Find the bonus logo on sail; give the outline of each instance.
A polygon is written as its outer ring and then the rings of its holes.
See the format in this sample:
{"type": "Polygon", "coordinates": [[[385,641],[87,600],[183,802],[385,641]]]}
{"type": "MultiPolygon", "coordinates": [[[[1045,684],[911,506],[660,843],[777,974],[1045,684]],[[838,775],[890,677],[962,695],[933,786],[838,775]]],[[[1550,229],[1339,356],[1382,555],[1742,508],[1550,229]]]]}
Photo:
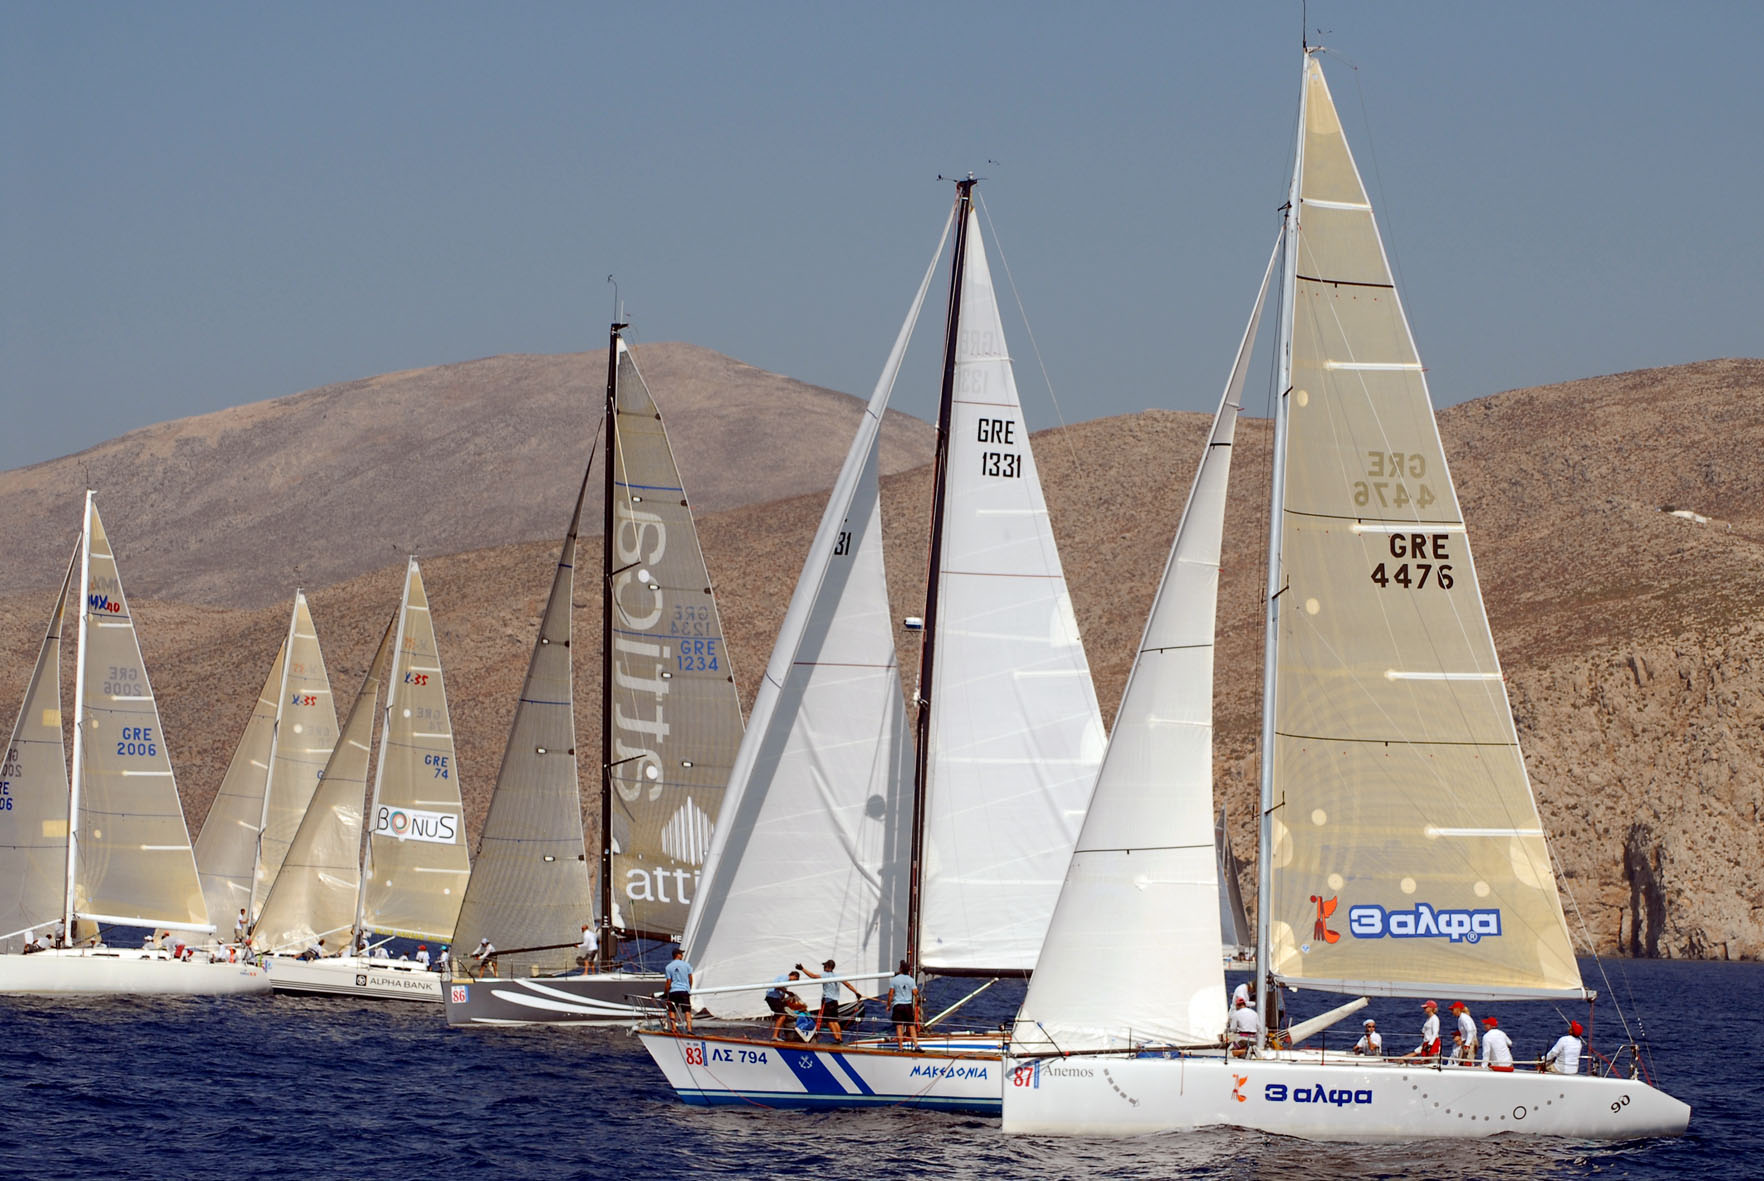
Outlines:
{"type": "Polygon", "coordinates": [[[458,819],[451,814],[404,808],[396,808],[382,805],[376,810],[372,832],[376,835],[396,839],[452,844],[458,841],[458,819]]]}

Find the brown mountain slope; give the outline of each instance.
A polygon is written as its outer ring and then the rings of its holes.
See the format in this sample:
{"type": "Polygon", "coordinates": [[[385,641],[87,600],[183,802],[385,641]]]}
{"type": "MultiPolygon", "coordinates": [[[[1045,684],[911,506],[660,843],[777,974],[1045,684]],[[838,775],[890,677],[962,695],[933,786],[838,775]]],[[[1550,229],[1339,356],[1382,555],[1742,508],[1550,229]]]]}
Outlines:
{"type": "MultiPolygon", "coordinates": [[[[325,586],[380,567],[406,553],[443,554],[549,536],[562,528],[604,405],[606,351],[560,356],[503,356],[370,378],[137,430],[73,456],[0,474],[0,535],[8,561],[0,567],[0,594],[45,585],[77,533],[79,493],[95,488],[107,526],[130,539],[128,584],[136,595],[222,605],[264,605],[300,586],[325,586]]],[[[695,510],[707,513],[831,486],[862,408],[852,397],[768,373],[696,345],[637,345],[633,352],[664,414],[695,510]]],[[[896,414],[882,454],[885,473],[929,462],[932,431],[924,422],[896,414]]]]}
{"type": "MultiPolygon", "coordinates": [[[[1764,790],[1764,556],[1764,491],[1755,458],[1764,442],[1764,361],[1716,361],[1508,393],[1453,408],[1440,415],[1511,696],[1563,880],[1600,949],[1739,958],[1764,956],[1764,849],[1757,816],[1764,790]],[[1708,523],[1672,516],[1665,507],[1697,511],[1708,523]]],[[[1106,717],[1111,719],[1207,425],[1200,415],[1149,412],[1039,434],[1034,444],[1106,717]]],[[[556,541],[449,555],[424,562],[460,735],[462,779],[473,824],[482,816],[546,588],[556,541]]],[[[193,823],[203,817],[285,623],[286,602],[250,611],[137,601],[149,662],[193,823]]],[[[1240,428],[1222,583],[1218,694],[1218,783],[1231,808],[1238,851],[1252,851],[1269,424],[1253,420],[1240,428]]],[[[702,531],[741,687],[750,698],[823,502],[819,493],[705,516],[702,531]]],[[[397,591],[398,566],[390,565],[312,594],[340,704],[352,696],[397,591]]],[[[919,611],[928,474],[919,468],[884,482],[891,585],[899,614],[919,611]]],[[[39,592],[0,598],[0,702],[18,701],[50,601],[39,592]]],[[[586,584],[577,589],[579,750],[597,749],[598,599],[586,584]]],[[[133,538],[113,527],[127,574],[133,538]]]]}

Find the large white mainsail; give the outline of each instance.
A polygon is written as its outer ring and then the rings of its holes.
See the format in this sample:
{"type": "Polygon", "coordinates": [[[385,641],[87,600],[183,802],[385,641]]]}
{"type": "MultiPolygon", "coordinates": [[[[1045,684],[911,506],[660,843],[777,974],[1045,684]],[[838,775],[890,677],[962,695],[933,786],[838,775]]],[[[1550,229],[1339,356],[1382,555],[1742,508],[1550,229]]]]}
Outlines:
{"type": "Polygon", "coordinates": [[[948,403],[944,501],[935,616],[925,780],[918,951],[919,964],[931,971],[1026,972],[1034,967],[1104,749],[1104,729],[1034,462],[976,213],[968,204],[961,271],[959,326],[953,346],[953,390],[948,403]]]}
{"type": "Polygon", "coordinates": [[[603,896],[610,892],[617,927],[668,938],[682,931],[742,732],[739,699],[714,597],[688,504],[661,417],[623,338],[615,333],[611,345],[615,402],[609,446],[614,459],[608,470],[607,667],[602,716],[613,854],[603,896]]]}
{"type": "Polygon", "coordinates": [[[1291,205],[1286,296],[1290,337],[1271,593],[1271,706],[1264,741],[1265,965],[1279,980],[1343,991],[1404,994],[1443,991],[1468,998],[1582,994],[1579,976],[1421,364],[1391,276],[1371,207],[1341,129],[1318,59],[1308,55],[1291,205]]]}
{"type": "Polygon", "coordinates": [[[484,936],[503,949],[498,959],[509,975],[523,975],[534,969],[561,969],[571,962],[574,952],[554,946],[575,944],[581,924],[590,921],[593,912],[581,810],[572,687],[572,613],[577,542],[588,478],[585,474],[557,566],[495,784],[454,935],[453,945],[470,949],[484,936]],[[519,953],[512,949],[550,947],[548,952],[519,953]]]}
{"type": "Polygon", "coordinates": [[[323,937],[332,949],[346,944],[356,917],[360,886],[363,808],[370,786],[370,763],[382,689],[389,676],[398,615],[393,613],[373,659],[270,892],[264,902],[253,931],[254,947],[265,953],[298,954],[323,937]]]}
{"type": "Polygon", "coordinates": [[[69,780],[62,721],[60,664],[66,601],[79,565],[80,547],[76,544],[0,769],[0,953],[20,952],[27,932],[47,928],[63,915],[68,828],[69,780]]]}
{"type": "Polygon", "coordinates": [[[297,589],[288,628],[195,845],[197,864],[210,916],[222,929],[243,908],[254,921],[271,889],[337,738],[337,720],[323,658],[305,595],[297,589]]]}
{"type": "Polygon", "coordinates": [[[81,582],[83,593],[76,681],[72,782],[74,827],[69,863],[71,917],[96,923],[188,930],[211,930],[163,731],[114,556],[92,496],[88,492],[81,582]]]}
{"type": "Polygon", "coordinates": [[[433,622],[420,569],[414,556],[408,563],[371,805],[366,818],[369,851],[364,864],[360,930],[415,938],[450,939],[455,928],[470,869],[452,728],[433,622]]]}
{"type": "MultiPolygon", "coordinates": [[[[878,464],[881,426],[901,363],[948,236],[947,225],[868,403],[818,527],[769,661],[735,765],[683,943],[701,986],[767,981],[792,962],[833,958],[844,972],[891,972],[904,953],[907,849],[911,817],[911,752],[883,559],[878,464]]],[[[706,993],[701,1000],[717,1017],[760,1016],[767,1011],[760,992],[706,993]]]]}
{"type": "Polygon", "coordinates": [[[1219,565],[1233,440],[1242,392],[1274,265],[1272,256],[1208,437],[1122,699],[1082,830],[1014,1032],[1015,1045],[1067,1049],[1122,1048],[1147,1041],[1179,1044],[1213,1043],[1224,1025],[1225,997],[1218,949],[1219,907],[1212,801],[1213,665],[1219,565]],[[1097,970],[1122,956],[1128,948],[1134,971],[1097,970]]]}

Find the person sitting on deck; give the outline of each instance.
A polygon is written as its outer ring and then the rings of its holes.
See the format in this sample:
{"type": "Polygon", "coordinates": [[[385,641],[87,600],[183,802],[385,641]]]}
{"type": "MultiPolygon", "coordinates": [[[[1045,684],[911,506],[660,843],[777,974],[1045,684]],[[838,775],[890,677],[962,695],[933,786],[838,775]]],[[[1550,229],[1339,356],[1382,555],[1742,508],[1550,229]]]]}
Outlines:
{"type": "Polygon", "coordinates": [[[325,948],[324,939],[321,937],[303,951],[298,958],[303,961],[313,961],[324,957],[328,954],[325,948]]]}
{"type": "Polygon", "coordinates": [[[1440,1024],[1437,1012],[1438,1006],[1434,1000],[1426,1000],[1422,1007],[1426,1015],[1422,1028],[1420,1044],[1412,1051],[1398,1059],[1402,1061],[1421,1061],[1426,1062],[1437,1061],[1440,1056],[1440,1024]]]}
{"type": "Polygon", "coordinates": [[[1352,1053],[1370,1057],[1382,1057],[1382,1036],[1377,1032],[1375,1020],[1369,1017],[1363,1021],[1364,1033],[1361,1039],[1352,1047],[1352,1053]]]}
{"type": "Polygon", "coordinates": [[[806,1010],[806,1003],[787,986],[800,979],[800,973],[794,970],[785,975],[778,977],[765,995],[767,1006],[775,1016],[770,1033],[772,1040],[778,1040],[787,1021],[791,1020],[792,1014],[806,1010]]]}
{"type": "Polygon", "coordinates": [[[1234,998],[1234,1008],[1227,1027],[1231,1057],[1248,1058],[1261,1041],[1261,1022],[1258,1014],[1242,997],[1234,998]]]}
{"type": "MultiPolygon", "coordinates": [[[[849,981],[840,982],[822,980],[822,1001],[816,1023],[815,1034],[817,1038],[822,1024],[828,1026],[834,1043],[843,1043],[843,1033],[839,1018],[839,996],[841,983],[862,1001],[864,995],[849,981]]],[[[820,975],[806,969],[799,963],[794,968],[813,979],[821,979],[820,975]]],[[[831,973],[836,970],[835,960],[829,959],[823,963],[823,972],[831,973]]]]}
{"type": "Polygon", "coordinates": [[[24,954],[30,954],[44,950],[44,946],[39,940],[34,929],[25,931],[25,942],[22,950],[24,954]]]}

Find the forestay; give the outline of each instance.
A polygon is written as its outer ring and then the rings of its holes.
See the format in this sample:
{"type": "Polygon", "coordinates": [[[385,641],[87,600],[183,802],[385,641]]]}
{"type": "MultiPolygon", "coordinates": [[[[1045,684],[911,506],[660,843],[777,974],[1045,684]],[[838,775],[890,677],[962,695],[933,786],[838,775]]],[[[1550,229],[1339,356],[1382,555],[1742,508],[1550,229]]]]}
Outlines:
{"type": "Polygon", "coordinates": [[[742,731],[738,698],[718,613],[687,500],[661,418],[625,342],[617,338],[611,515],[611,691],[602,707],[611,738],[613,896],[626,928],[666,935],[682,932],[742,731]]]}
{"type": "MultiPolygon", "coordinates": [[[[945,242],[940,241],[871,396],[820,522],[770,658],[735,764],[700,891],[686,928],[685,946],[701,987],[769,981],[794,961],[835,959],[842,972],[892,972],[904,952],[912,762],[883,557],[878,472],[880,430],[894,384],[945,242]]],[[[705,995],[703,1001],[717,1017],[760,1016],[768,1011],[760,991],[705,995]]]]}
{"type": "MultiPolygon", "coordinates": [[[[575,943],[593,912],[582,820],[573,705],[572,610],[577,541],[587,484],[586,474],[559,557],[476,854],[452,943],[470,949],[484,936],[504,950],[575,943]]],[[[523,975],[533,968],[560,969],[574,961],[571,949],[498,956],[510,975],[523,975]]]]}
{"type": "Polygon", "coordinates": [[[64,914],[69,784],[62,722],[60,665],[66,601],[81,554],[77,545],[56,603],[0,769],[0,953],[18,952],[25,944],[24,933],[36,927],[39,936],[64,914]]]}
{"type": "Polygon", "coordinates": [[[339,950],[348,939],[356,916],[361,874],[363,805],[368,792],[370,762],[382,688],[389,676],[397,618],[396,613],[388,623],[371,665],[354,700],[341,733],[253,930],[254,947],[263,952],[300,953],[322,937],[330,948],[339,950]]]}
{"type": "Polygon", "coordinates": [[[1218,867],[1213,818],[1212,705],[1218,576],[1234,429],[1273,267],[1272,256],[1206,443],[1142,637],[1048,935],[1018,1018],[1013,1040],[1019,1047],[1073,1049],[1125,1048],[1138,1043],[1193,1044],[1217,1042],[1226,1012],[1220,945],[1218,867]]]}
{"type": "Polygon", "coordinates": [[[385,934],[448,940],[453,934],[470,869],[453,735],[433,623],[420,570],[414,557],[409,562],[387,700],[386,721],[379,753],[373,802],[367,817],[369,852],[364,875],[361,928],[385,934]]]}
{"type": "Polygon", "coordinates": [[[1270,917],[1271,970],[1284,981],[1346,991],[1400,993],[1444,991],[1466,998],[1548,994],[1580,995],[1581,985],[1423,373],[1364,189],[1346,143],[1317,59],[1307,57],[1289,294],[1291,329],[1274,675],[1270,917]]]}
{"type": "Polygon", "coordinates": [[[244,907],[254,919],[272,887],[337,738],[336,714],[321,651],[306,598],[297,590],[289,626],[196,843],[196,860],[209,912],[223,936],[230,935],[229,922],[244,907]]]}
{"type": "Polygon", "coordinates": [[[209,921],[161,723],[114,556],[92,497],[88,492],[80,654],[77,677],[74,769],[76,806],[73,907],[76,916],[100,923],[205,930],[209,921]]]}
{"type": "Polygon", "coordinates": [[[919,958],[927,970],[1022,972],[1034,967],[1103,753],[1104,731],[1021,410],[976,213],[970,208],[948,437],[942,555],[937,605],[924,827],[919,958]]]}

